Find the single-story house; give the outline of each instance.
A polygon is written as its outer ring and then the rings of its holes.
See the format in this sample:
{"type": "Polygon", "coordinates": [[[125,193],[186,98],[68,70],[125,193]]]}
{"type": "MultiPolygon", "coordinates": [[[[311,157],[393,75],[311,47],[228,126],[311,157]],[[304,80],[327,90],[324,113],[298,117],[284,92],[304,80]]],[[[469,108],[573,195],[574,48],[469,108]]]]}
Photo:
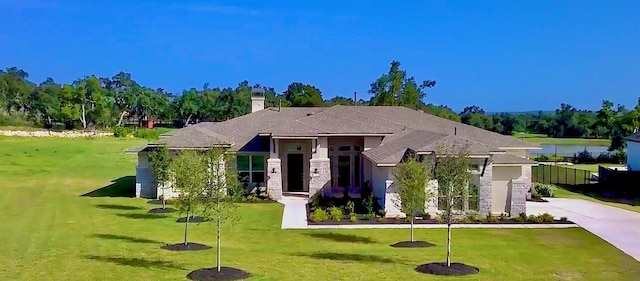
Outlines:
{"type": "Polygon", "coordinates": [[[627,166],[628,170],[633,171],[640,171],[640,132],[637,133],[626,138],[627,142],[627,166]]]}
{"type": "MultiPolygon", "coordinates": [[[[350,196],[357,196],[365,184],[369,186],[388,216],[403,215],[392,202],[398,197],[393,185],[393,170],[408,152],[418,154],[432,154],[436,145],[444,143],[455,143],[467,145],[474,164],[470,168],[474,171],[473,185],[478,189],[477,196],[469,207],[483,214],[491,213],[495,214],[508,213],[515,215],[526,211],[526,197],[530,196],[531,180],[531,167],[537,163],[528,159],[529,151],[540,147],[514,138],[438,117],[405,107],[383,106],[345,106],[298,108],[265,108],[264,96],[252,96],[252,113],[222,122],[204,122],[174,131],[162,136],[159,142],[171,149],[203,149],[213,147],[225,147],[236,156],[239,175],[247,185],[263,188],[273,200],[277,200],[290,193],[310,198],[320,192],[326,196],[340,195],[346,190],[350,196]]],[[[160,193],[150,171],[148,156],[151,145],[138,151],[138,161],[136,179],[142,197],[156,198],[160,193]]],[[[437,199],[429,207],[429,211],[437,211],[437,199]]],[[[169,191],[167,198],[176,195],[169,191]]],[[[437,189],[437,183],[428,185],[437,189]]]]}

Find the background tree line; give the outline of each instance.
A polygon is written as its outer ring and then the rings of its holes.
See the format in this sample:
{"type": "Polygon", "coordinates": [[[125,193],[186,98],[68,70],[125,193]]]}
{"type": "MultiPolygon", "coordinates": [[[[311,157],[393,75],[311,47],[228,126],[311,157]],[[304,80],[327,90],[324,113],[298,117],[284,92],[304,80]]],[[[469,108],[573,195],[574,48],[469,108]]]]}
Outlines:
{"type": "Polygon", "coordinates": [[[613,139],[613,149],[623,146],[622,137],[633,134],[640,126],[640,99],[634,108],[629,109],[606,100],[599,111],[580,110],[564,102],[555,112],[543,112],[518,114],[506,113],[489,114],[476,105],[469,106],[459,113],[446,106],[425,103],[426,91],[437,84],[434,80],[418,81],[400,69],[400,63],[393,60],[388,71],[370,84],[369,100],[359,99],[355,102],[353,97],[336,96],[325,100],[320,89],[312,85],[296,82],[289,84],[285,91],[278,93],[271,87],[242,81],[235,87],[212,87],[207,82],[200,89],[194,88],[185,89],[180,93],[170,93],[161,88],[155,89],[141,85],[133,79],[130,73],[120,72],[111,77],[86,76],[68,84],[60,84],[49,78],[38,84],[29,80],[29,73],[16,67],[0,70],[0,126],[35,126],[49,128],[59,126],[68,129],[108,128],[133,123],[140,125],[148,119],[181,125],[203,121],[222,121],[249,113],[252,88],[262,88],[265,92],[266,106],[300,107],[344,105],[370,105],[403,106],[423,111],[441,117],[508,135],[518,132],[540,134],[552,137],[613,139]]]}

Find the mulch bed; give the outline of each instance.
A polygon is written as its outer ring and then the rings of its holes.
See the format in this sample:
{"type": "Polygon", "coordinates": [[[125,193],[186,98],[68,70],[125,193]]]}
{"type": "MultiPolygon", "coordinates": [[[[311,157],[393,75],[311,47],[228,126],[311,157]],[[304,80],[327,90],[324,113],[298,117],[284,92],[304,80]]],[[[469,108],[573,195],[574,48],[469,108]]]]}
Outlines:
{"type": "Polygon", "coordinates": [[[172,244],[168,244],[164,246],[160,247],[163,249],[173,251],[195,251],[211,249],[213,247],[202,244],[189,242],[186,244],[182,243],[172,244]]]}
{"type": "MultiPolygon", "coordinates": [[[[198,216],[191,216],[189,219],[189,223],[199,223],[207,221],[207,220],[202,217],[198,216]]],[[[186,217],[182,217],[177,220],[175,222],[182,223],[186,222],[186,217]]]]}
{"type": "Polygon", "coordinates": [[[157,214],[164,213],[172,213],[177,211],[176,209],[170,208],[154,208],[150,210],[149,209],[148,213],[153,213],[157,214]]]}
{"type": "Polygon", "coordinates": [[[449,268],[447,267],[446,262],[434,262],[420,265],[415,269],[417,272],[436,275],[458,276],[475,274],[479,273],[479,269],[475,267],[463,264],[464,263],[451,263],[449,268]]]}
{"type": "Polygon", "coordinates": [[[219,273],[216,268],[204,268],[193,271],[189,273],[186,277],[191,280],[207,281],[224,280],[236,280],[245,279],[251,277],[251,274],[245,271],[236,268],[226,267],[221,267],[219,273]]]}
{"type": "Polygon", "coordinates": [[[534,197],[531,198],[526,200],[526,201],[531,202],[548,202],[548,200],[541,198],[532,198],[534,197]]]}
{"type": "Polygon", "coordinates": [[[391,247],[402,248],[419,248],[432,247],[436,245],[425,241],[402,241],[397,243],[390,245],[391,247]]]}

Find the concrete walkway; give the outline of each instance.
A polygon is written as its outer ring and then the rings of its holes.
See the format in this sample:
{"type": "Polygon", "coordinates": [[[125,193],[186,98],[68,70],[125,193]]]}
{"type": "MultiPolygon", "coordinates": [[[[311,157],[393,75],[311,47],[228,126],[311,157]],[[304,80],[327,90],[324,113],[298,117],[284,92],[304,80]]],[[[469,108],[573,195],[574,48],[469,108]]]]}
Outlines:
{"type": "Polygon", "coordinates": [[[566,217],[588,231],[598,236],[639,261],[640,261],[640,213],[625,210],[593,202],[578,199],[548,198],[549,203],[527,202],[527,213],[536,215],[547,212],[553,215],[557,218],[566,217]]]}
{"type": "Polygon", "coordinates": [[[299,197],[290,197],[286,196],[277,201],[284,205],[283,217],[281,227],[283,229],[306,229],[307,227],[306,207],[307,199],[299,197]]]}

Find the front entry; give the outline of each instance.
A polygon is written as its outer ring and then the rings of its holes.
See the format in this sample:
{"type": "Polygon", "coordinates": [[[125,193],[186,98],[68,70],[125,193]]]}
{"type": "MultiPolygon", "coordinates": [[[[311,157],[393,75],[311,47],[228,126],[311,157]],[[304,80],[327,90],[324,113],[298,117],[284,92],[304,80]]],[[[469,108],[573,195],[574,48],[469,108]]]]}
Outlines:
{"type": "Polygon", "coordinates": [[[302,192],[304,189],[304,180],[303,182],[304,174],[304,154],[298,153],[288,153],[287,156],[287,188],[289,192],[302,192]]]}

